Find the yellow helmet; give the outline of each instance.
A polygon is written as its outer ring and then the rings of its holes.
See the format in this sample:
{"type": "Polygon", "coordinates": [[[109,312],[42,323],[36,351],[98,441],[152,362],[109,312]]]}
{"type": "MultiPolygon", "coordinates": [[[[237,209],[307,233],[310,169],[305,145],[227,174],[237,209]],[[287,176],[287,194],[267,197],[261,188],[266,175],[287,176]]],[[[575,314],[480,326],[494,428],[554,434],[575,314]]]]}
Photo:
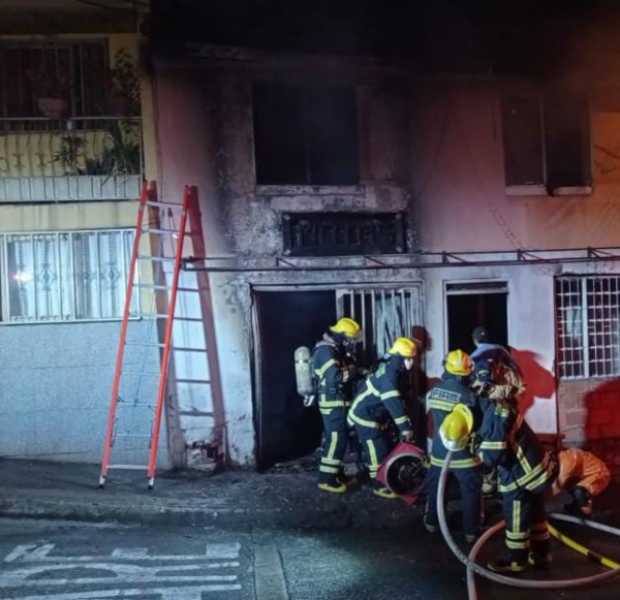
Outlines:
{"type": "Polygon", "coordinates": [[[459,349],[448,353],[445,360],[445,368],[449,373],[460,376],[466,376],[472,373],[474,367],[473,362],[468,354],[459,349]]]}
{"type": "Polygon", "coordinates": [[[341,334],[350,339],[356,339],[360,336],[361,332],[361,328],[359,324],[354,320],[347,317],[343,317],[338,320],[335,324],[329,327],[329,330],[333,333],[341,334]]]}
{"type": "Polygon", "coordinates": [[[457,404],[452,411],[447,415],[443,421],[439,431],[441,440],[446,448],[453,451],[462,450],[467,444],[468,440],[473,428],[473,415],[470,409],[463,404],[457,404]]]}
{"type": "Polygon", "coordinates": [[[417,349],[414,341],[409,338],[405,337],[398,337],[394,342],[392,346],[388,351],[390,354],[403,356],[401,357],[405,358],[412,358],[416,355],[417,349]]]}

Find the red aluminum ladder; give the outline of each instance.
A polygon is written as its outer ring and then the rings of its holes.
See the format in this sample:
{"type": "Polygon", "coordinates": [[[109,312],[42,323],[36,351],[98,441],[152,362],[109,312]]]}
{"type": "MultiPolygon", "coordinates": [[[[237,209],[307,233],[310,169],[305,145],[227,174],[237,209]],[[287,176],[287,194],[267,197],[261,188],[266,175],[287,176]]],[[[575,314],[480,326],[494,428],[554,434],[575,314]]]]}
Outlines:
{"type": "MultiPolygon", "coordinates": [[[[152,183],[144,185],[139,205],[128,276],[121,329],[117,352],[100,472],[99,487],[104,487],[110,470],[117,469],[146,470],[149,490],[154,487],[161,423],[167,387],[171,352],[176,349],[172,346],[173,325],[178,291],[190,291],[201,293],[201,289],[187,289],[179,287],[179,277],[182,269],[184,243],[187,237],[202,236],[196,187],[185,186],[182,203],[161,202],[157,200],[156,186],[152,183]],[[122,464],[111,464],[111,460],[117,422],[117,412],[127,338],[127,331],[131,313],[133,287],[144,287],[167,292],[167,313],[153,316],[164,319],[163,343],[153,344],[160,348],[160,367],[156,397],[152,419],[147,465],[122,464]],[[169,260],[174,263],[169,284],[150,284],[136,283],[137,265],[140,259],[155,261],[169,260]],[[140,242],[143,234],[171,236],[174,241],[175,253],[173,257],[140,255],[140,242]],[[169,210],[180,209],[178,228],[168,228],[144,224],[144,217],[147,207],[169,210]],[[196,231],[187,231],[188,224],[196,231]]],[[[221,397],[221,387],[219,381],[219,366],[217,362],[217,351],[209,352],[209,366],[214,367],[215,381],[204,381],[213,385],[214,395],[221,397]]],[[[205,315],[207,332],[213,332],[212,314],[205,315]]],[[[212,348],[216,349],[214,336],[212,338],[213,344],[212,348]]],[[[129,433],[130,437],[145,437],[129,433]]],[[[205,243],[199,239],[200,248],[205,243]]]]}

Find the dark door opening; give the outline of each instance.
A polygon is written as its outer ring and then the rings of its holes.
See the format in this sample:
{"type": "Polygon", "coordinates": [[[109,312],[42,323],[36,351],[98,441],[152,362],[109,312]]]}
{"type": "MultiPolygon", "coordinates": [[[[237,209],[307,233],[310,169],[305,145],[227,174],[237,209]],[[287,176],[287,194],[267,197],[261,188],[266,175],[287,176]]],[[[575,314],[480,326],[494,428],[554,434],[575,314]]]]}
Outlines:
{"type": "Polygon", "coordinates": [[[482,289],[478,293],[473,283],[461,285],[455,284],[449,284],[447,290],[448,351],[457,349],[461,349],[469,353],[473,352],[472,330],[480,324],[488,328],[490,342],[507,345],[508,341],[507,320],[507,289],[505,284],[498,283],[493,291],[482,289]],[[468,289],[463,289],[466,285],[472,287],[468,289]]]}
{"type": "Polygon", "coordinates": [[[318,341],[328,325],[336,321],[336,308],[335,293],[331,291],[261,291],[255,293],[256,321],[255,343],[256,353],[257,404],[255,408],[255,424],[257,436],[257,464],[259,469],[267,468],[275,463],[300,457],[312,451],[320,445],[322,428],[320,416],[317,407],[305,408],[301,398],[296,391],[293,351],[298,347],[304,345],[310,348],[318,341]]]}

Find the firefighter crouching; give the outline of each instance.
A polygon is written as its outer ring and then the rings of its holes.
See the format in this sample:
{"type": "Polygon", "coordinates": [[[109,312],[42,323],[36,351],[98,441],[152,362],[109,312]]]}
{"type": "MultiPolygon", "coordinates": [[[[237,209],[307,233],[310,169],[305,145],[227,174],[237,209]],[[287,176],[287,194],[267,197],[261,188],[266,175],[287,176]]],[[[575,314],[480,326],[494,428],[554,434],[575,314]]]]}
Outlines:
{"type": "Polygon", "coordinates": [[[346,317],[338,320],[315,346],[312,355],[312,369],[317,381],[318,404],[323,423],[324,437],[319,473],[319,490],[334,493],[343,493],[348,491],[343,471],[343,460],[348,444],[347,410],[350,405],[350,398],[346,396],[343,387],[350,375],[345,359],[347,351],[361,336],[361,327],[355,320],[346,317]]]}
{"type": "Polygon", "coordinates": [[[384,425],[390,417],[397,427],[402,440],[409,441],[413,440],[413,430],[411,421],[405,413],[398,387],[400,372],[411,369],[416,351],[415,343],[410,338],[400,337],[395,340],[387,355],[374,372],[366,379],[365,388],[355,399],[348,415],[348,424],[355,427],[369,473],[374,494],[387,499],[393,499],[398,497],[395,493],[376,480],[377,471],[390,450],[390,445],[387,438],[384,425]]]}
{"type": "Polygon", "coordinates": [[[556,464],[549,453],[544,453],[537,437],[511,401],[501,400],[489,404],[485,410],[479,433],[479,453],[485,464],[498,467],[498,489],[502,497],[503,514],[506,524],[505,533],[506,555],[487,564],[488,568],[497,572],[520,572],[526,569],[528,564],[538,567],[545,567],[551,560],[549,549],[549,536],[543,495],[557,472],[556,464]]]}
{"type": "MultiPolygon", "coordinates": [[[[474,427],[474,416],[476,412],[476,397],[468,386],[469,378],[474,368],[470,356],[461,350],[448,352],[444,364],[445,369],[440,382],[426,394],[426,410],[431,412],[433,423],[433,435],[430,466],[424,486],[428,498],[424,518],[424,525],[427,531],[434,533],[438,527],[437,504],[437,492],[441,470],[448,450],[445,444],[446,438],[442,439],[442,428],[444,421],[457,405],[467,406],[472,421],[468,425],[468,432],[474,427]]],[[[482,481],[481,460],[464,445],[454,449],[449,472],[456,477],[459,485],[463,506],[463,528],[467,543],[473,543],[479,534],[481,514],[481,485],[482,481]]],[[[458,434],[468,436],[464,420],[451,418],[443,429],[450,433],[449,438],[454,439],[458,434]]]]}
{"type": "Polygon", "coordinates": [[[560,450],[557,457],[558,467],[558,474],[552,485],[552,494],[556,495],[562,492],[567,492],[572,498],[571,502],[563,507],[568,513],[582,517],[590,517],[592,513],[592,497],[600,495],[608,487],[611,477],[609,469],[602,460],[590,452],[576,448],[560,450]]]}

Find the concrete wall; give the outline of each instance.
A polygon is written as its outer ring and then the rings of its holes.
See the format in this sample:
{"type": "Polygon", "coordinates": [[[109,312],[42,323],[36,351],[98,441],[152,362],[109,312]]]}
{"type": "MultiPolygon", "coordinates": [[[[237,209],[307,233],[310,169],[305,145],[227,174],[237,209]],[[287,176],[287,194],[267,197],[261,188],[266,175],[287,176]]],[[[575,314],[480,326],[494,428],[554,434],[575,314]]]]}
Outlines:
{"type": "MultiPolygon", "coordinates": [[[[312,64],[296,70],[274,60],[270,67],[251,61],[243,67],[199,61],[175,64],[163,61],[157,64],[157,134],[161,144],[161,183],[169,200],[179,193],[186,182],[199,186],[208,254],[235,253],[250,263],[282,254],[281,212],[295,211],[406,211],[409,215],[409,248],[440,251],[488,250],[493,252],[527,248],[572,248],[618,244],[614,226],[620,210],[614,201],[620,182],[613,157],[620,142],[620,114],[594,104],[592,127],[594,155],[594,192],[589,196],[535,197],[512,197],[505,192],[499,100],[501,89],[499,82],[458,82],[393,84],[379,76],[350,70],[340,79],[357,87],[360,142],[360,185],[344,188],[293,186],[256,186],[255,175],[251,97],[253,79],[275,76],[297,82],[318,76],[312,64]]],[[[508,282],[508,339],[525,371],[529,389],[522,401],[529,422],[540,432],[555,432],[563,423],[556,401],[554,307],[554,277],[565,272],[586,272],[563,265],[447,268],[385,272],[339,272],[339,260],[321,260],[334,269],[324,273],[211,275],[219,359],[221,365],[230,457],[233,462],[252,463],[254,451],[252,364],[252,286],[344,286],[344,282],[378,286],[396,281],[425,282],[425,326],[433,342],[424,358],[429,377],[441,375],[443,357],[447,351],[445,283],[458,281],[499,280],[508,282]]],[[[329,62],[321,81],[329,81],[339,69],[329,62]]],[[[609,264],[606,272],[616,272],[609,264]]]]}

